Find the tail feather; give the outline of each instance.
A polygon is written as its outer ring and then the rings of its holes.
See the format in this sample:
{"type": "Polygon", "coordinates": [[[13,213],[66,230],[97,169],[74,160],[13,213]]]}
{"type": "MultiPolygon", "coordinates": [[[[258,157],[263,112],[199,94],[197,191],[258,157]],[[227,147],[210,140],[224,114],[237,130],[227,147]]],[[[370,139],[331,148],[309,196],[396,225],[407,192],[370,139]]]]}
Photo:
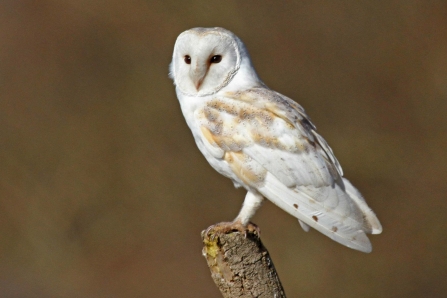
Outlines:
{"type": "Polygon", "coordinates": [[[309,232],[310,228],[311,227],[299,219],[298,220],[298,221],[301,227],[305,232],[309,232]]]}
{"type": "Polygon", "coordinates": [[[363,213],[365,219],[370,229],[368,232],[372,234],[380,234],[382,231],[382,227],[380,222],[375,214],[372,210],[367,204],[365,200],[361,194],[350,182],[350,181],[343,177],[344,186],[345,184],[346,191],[363,213]]]}

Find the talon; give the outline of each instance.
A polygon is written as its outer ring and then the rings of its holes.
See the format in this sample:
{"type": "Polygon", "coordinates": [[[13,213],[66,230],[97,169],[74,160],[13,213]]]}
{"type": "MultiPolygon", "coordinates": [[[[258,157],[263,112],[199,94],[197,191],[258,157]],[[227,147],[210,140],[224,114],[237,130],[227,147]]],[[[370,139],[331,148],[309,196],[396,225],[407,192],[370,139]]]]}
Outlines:
{"type": "Polygon", "coordinates": [[[205,230],[205,236],[208,237],[212,242],[216,238],[218,233],[222,233],[226,234],[232,232],[237,231],[244,235],[246,239],[250,233],[256,235],[260,238],[260,228],[256,225],[250,222],[245,226],[238,220],[232,222],[224,222],[213,225],[209,227],[205,230]]]}
{"type": "Polygon", "coordinates": [[[256,235],[259,237],[260,237],[261,231],[259,227],[255,224],[251,222],[249,222],[247,226],[247,230],[256,235]]]}

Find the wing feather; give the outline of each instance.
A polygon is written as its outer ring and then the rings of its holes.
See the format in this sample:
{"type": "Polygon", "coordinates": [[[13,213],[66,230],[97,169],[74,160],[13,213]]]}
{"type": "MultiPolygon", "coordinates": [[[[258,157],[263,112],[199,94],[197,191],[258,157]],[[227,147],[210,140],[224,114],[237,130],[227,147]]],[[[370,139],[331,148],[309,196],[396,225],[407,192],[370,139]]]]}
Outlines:
{"type": "Polygon", "coordinates": [[[346,246],[366,253],[371,252],[372,248],[371,244],[363,229],[363,223],[359,222],[348,215],[344,216],[334,212],[328,212],[318,203],[315,204],[309,203],[309,197],[304,193],[298,193],[282,184],[274,175],[267,174],[264,185],[258,189],[260,193],[271,200],[275,204],[293,216],[298,218],[303,223],[315,229],[337,242],[346,246]]]}

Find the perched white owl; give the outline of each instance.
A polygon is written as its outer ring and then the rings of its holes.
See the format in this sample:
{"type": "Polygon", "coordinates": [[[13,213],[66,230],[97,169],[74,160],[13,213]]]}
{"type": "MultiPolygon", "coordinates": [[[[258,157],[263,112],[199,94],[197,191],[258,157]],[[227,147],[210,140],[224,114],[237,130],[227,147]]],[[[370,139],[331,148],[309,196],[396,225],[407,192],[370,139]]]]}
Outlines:
{"type": "Polygon", "coordinates": [[[342,169],[328,144],[318,133],[301,106],[289,98],[268,88],[259,78],[242,41],[231,32],[222,28],[194,28],[181,33],[176,41],[170,71],[182,111],[199,149],[213,168],[233,181],[236,187],[244,187],[247,191],[243,207],[231,226],[246,227],[265,197],[297,219],[306,232],[310,226],[334,240],[351,248],[368,253],[373,249],[365,233],[378,234],[382,231],[381,224],[360,193],[343,175],[342,169]]]}

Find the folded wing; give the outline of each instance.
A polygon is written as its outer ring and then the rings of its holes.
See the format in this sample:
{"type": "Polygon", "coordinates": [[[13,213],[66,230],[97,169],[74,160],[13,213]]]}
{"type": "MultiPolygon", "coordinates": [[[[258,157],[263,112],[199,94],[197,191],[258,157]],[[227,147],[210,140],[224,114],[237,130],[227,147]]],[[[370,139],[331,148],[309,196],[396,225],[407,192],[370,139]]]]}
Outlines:
{"type": "Polygon", "coordinates": [[[196,114],[197,123],[200,127],[210,152],[219,152],[235,174],[234,180],[248,189],[257,191],[290,214],[298,218],[303,228],[312,227],[338,242],[352,248],[366,252],[371,251],[371,245],[365,233],[380,233],[381,225],[358,191],[346,180],[342,176],[342,170],[331,149],[323,138],[315,132],[315,127],[310,121],[301,106],[285,96],[265,88],[255,88],[246,91],[226,94],[224,99],[217,97],[207,102],[196,114]],[[246,177],[256,177],[252,181],[246,177]]]}

